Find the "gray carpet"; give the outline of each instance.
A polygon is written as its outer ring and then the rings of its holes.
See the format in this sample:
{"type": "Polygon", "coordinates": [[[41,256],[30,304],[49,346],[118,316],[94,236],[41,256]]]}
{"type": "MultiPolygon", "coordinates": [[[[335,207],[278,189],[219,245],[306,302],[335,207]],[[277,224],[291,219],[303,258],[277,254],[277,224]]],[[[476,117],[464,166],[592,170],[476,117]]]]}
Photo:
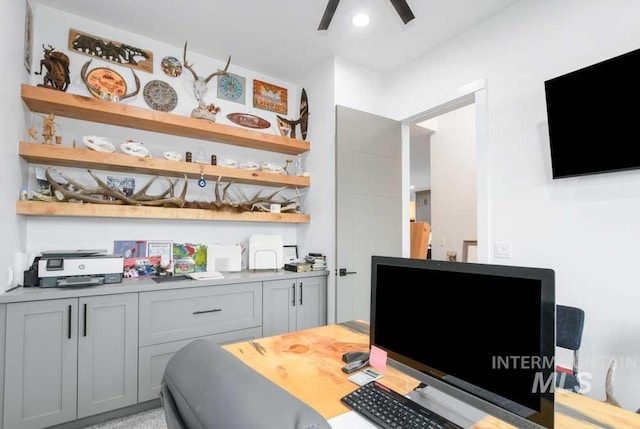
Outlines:
{"type": "Polygon", "coordinates": [[[160,407],[133,415],[112,420],[99,424],[86,427],[85,429],[166,429],[167,427],[164,414],[163,409],[160,407]]]}

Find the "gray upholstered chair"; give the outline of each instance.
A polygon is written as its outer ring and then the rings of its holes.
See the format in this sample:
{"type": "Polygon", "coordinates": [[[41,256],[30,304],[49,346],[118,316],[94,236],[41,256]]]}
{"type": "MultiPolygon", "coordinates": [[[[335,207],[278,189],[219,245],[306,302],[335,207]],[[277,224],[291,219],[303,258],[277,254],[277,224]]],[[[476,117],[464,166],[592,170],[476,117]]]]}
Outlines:
{"type": "Polygon", "coordinates": [[[579,351],[581,346],[585,317],[585,313],[582,309],[575,307],[560,305],[556,305],[556,346],[562,348],[567,349],[573,352],[573,360],[571,368],[563,368],[556,365],[556,386],[577,392],[580,388],[580,384],[578,379],[579,363],[579,351]]]}
{"type": "Polygon", "coordinates": [[[315,410],[243,363],[234,356],[212,341],[205,339],[198,339],[181,348],[170,360],[166,367],[162,382],[160,394],[168,429],[330,429],[328,422],[315,410]]]}

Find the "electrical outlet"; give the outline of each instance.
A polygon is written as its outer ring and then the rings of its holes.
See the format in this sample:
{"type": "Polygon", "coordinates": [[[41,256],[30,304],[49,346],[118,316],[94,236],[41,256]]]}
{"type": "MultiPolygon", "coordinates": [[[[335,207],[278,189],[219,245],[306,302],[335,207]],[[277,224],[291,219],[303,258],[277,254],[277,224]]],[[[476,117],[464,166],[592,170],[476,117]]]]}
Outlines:
{"type": "Polygon", "coordinates": [[[440,247],[445,247],[446,243],[446,241],[443,237],[441,240],[440,238],[440,247]]]}
{"type": "Polygon", "coordinates": [[[507,242],[496,242],[494,246],[494,256],[497,258],[503,258],[510,259],[511,257],[511,243],[507,242]]]}
{"type": "Polygon", "coordinates": [[[9,267],[8,270],[8,282],[7,286],[11,286],[13,285],[14,275],[14,269],[13,267],[9,267]]]}

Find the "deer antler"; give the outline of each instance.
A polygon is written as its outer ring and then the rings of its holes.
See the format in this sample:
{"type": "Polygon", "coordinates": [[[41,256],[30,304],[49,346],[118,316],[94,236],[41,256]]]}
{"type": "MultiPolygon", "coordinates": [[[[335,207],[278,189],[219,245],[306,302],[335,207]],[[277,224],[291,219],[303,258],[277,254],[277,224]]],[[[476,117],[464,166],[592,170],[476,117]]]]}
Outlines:
{"type": "Polygon", "coordinates": [[[128,197],[118,190],[109,187],[89,170],[87,170],[98,186],[97,188],[90,188],[81,184],[64,174],[63,172],[52,167],[48,167],[45,172],[46,177],[53,190],[53,194],[58,201],[62,201],[77,200],[85,202],[101,204],[157,206],[168,206],[183,207],[185,204],[185,198],[187,190],[187,177],[184,178],[185,182],[180,196],[174,196],[174,191],[175,183],[169,182],[169,188],[160,195],[154,196],[146,195],[146,191],[157,178],[156,176],[132,197],[128,197]],[[61,185],[51,176],[51,171],[56,173],[67,182],[61,185]],[[103,199],[104,196],[116,198],[115,200],[103,199]],[[170,194],[170,198],[165,198],[166,194],[170,194]]]}
{"type": "Polygon", "coordinates": [[[186,57],[188,40],[187,42],[186,40],[184,48],[183,59],[184,67],[191,72],[194,78],[194,93],[199,102],[202,100],[207,90],[207,83],[215,76],[223,75],[227,75],[229,73],[227,72],[231,59],[230,55],[224,69],[216,71],[205,78],[200,77],[192,68],[194,64],[189,64],[186,57]]]}
{"type": "Polygon", "coordinates": [[[187,46],[188,41],[185,42],[183,57],[183,64],[185,68],[191,72],[193,76],[196,81],[200,78],[199,77],[196,72],[192,69],[192,65],[189,65],[186,58],[187,46]]]}
{"type": "Polygon", "coordinates": [[[209,80],[215,76],[219,76],[226,75],[229,73],[227,71],[230,64],[231,58],[231,56],[229,56],[225,67],[223,70],[219,70],[215,72],[210,75],[205,79],[204,80],[207,84],[209,81],[209,80]]]}

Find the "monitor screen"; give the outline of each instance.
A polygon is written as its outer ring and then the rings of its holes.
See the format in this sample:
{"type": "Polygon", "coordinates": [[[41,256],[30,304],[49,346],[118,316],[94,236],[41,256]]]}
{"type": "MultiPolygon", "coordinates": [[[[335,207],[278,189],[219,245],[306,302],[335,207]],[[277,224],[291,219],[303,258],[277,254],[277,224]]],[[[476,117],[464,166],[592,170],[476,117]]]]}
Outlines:
{"type": "Polygon", "coordinates": [[[640,68],[640,49],[639,49],[548,80],[544,83],[545,89],[552,173],[554,179],[640,168],[640,145],[637,140],[638,113],[635,108],[635,102],[640,94],[640,81],[637,76],[637,72],[640,68]]]}
{"type": "Polygon", "coordinates": [[[392,363],[400,363],[400,369],[409,368],[420,380],[499,418],[521,427],[523,421],[536,423],[545,428],[553,428],[554,395],[555,313],[554,272],[550,269],[372,256],[371,344],[386,351],[392,363]]]}

